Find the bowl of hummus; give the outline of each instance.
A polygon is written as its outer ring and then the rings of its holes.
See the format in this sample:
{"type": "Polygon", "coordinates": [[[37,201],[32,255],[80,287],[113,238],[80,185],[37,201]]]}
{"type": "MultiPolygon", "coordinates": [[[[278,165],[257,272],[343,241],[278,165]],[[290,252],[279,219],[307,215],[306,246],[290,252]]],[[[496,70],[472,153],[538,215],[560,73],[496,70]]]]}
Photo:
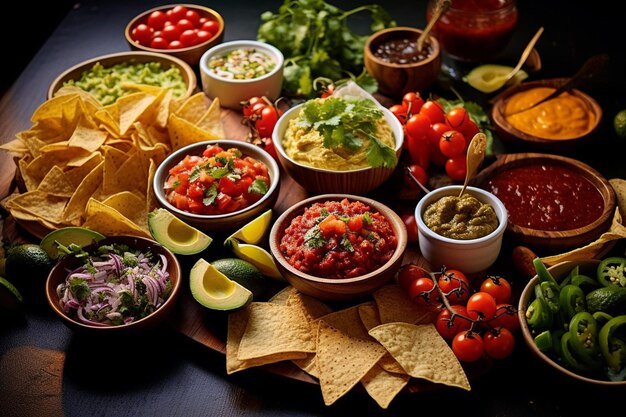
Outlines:
{"type": "Polygon", "coordinates": [[[505,206],[494,194],[479,188],[467,187],[463,195],[459,196],[462,186],[452,185],[436,189],[424,196],[417,204],[415,215],[419,233],[418,240],[420,251],[433,269],[442,267],[458,269],[466,273],[475,273],[486,270],[494,263],[500,252],[503,236],[507,226],[508,216],[505,206]]]}
{"type": "Polygon", "coordinates": [[[279,161],[292,178],[310,193],[342,193],[361,194],[366,193],[380,186],[395,170],[403,144],[404,137],[401,124],[389,110],[381,106],[374,100],[367,98],[329,96],[331,97],[314,99],[292,108],[279,118],[273,133],[273,139],[279,161]]]}

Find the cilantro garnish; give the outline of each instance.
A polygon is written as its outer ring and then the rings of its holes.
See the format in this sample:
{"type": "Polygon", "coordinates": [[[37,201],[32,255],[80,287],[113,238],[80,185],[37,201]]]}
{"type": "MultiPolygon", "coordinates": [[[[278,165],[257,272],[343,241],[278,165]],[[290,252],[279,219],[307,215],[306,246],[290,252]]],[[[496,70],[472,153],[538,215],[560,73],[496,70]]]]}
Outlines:
{"type": "Polygon", "coordinates": [[[348,252],[354,252],[354,247],[353,247],[351,242],[346,234],[344,234],[340,242],[340,246],[343,248],[348,252]]]}
{"type": "Polygon", "coordinates": [[[318,225],[316,225],[309,229],[306,233],[304,237],[304,241],[308,247],[313,248],[318,248],[323,246],[326,242],[318,225]]]}
{"type": "Polygon", "coordinates": [[[264,181],[259,179],[255,179],[252,184],[248,187],[248,192],[251,193],[255,193],[257,194],[264,195],[267,193],[268,189],[267,183],[264,181]]]}
{"type": "Polygon", "coordinates": [[[217,187],[215,183],[212,183],[210,187],[206,189],[205,190],[204,194],[203,203],[205,206],[209,206],[214,203],[216,196],[217,198],[217,187]]]}

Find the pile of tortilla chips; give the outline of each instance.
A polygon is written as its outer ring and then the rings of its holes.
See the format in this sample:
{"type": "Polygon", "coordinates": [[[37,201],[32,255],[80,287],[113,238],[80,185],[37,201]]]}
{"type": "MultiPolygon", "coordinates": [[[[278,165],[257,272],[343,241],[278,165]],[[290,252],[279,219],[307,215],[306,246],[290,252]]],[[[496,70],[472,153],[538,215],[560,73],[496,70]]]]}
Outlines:
{"type": "Polygon", "coordinates": [[[373,294],[374,300],[336,311],[320,301],[300,293],[292,287],[287,287],[268,302],[255,302],[229,315],[226,351],[226,367],[229,374],[253,367],[281,361],[290,360],[306,372],[318,379],[325,405],[332,404],[360,383],[381,408],[386,408],[400,391],[414,378],[470,390],[470,385],[464,370],[445,340],[440,336],[433,324],[433,313],[413,303],[397,284],[383,286],[373,294]]]}
{"type": "Polygon", "coordinates": [[[156,206],[151,184],[156,168],[170,152],[193,142],[225,138],[220,116],[219,100],[208,101],[202,92],[183,100],[173,99],[171,90],[151,86],[135,85],[136,92],[120,98],[113,105],[103,106],[90,95],[77,87],[63,87],[55,97],[43,103],[32,116],[33,126],[28,130],[18,133],[13,141],[3,144],[0,148],[11,153],[17,159],[18,177],[23,183],[25,193],[15,192],[2,201],[2,205],[20,222],[35,223],[49,230],[67,226],[89,227],[106,235],[128,234],[149,237],[146,214],[156,206]]]}

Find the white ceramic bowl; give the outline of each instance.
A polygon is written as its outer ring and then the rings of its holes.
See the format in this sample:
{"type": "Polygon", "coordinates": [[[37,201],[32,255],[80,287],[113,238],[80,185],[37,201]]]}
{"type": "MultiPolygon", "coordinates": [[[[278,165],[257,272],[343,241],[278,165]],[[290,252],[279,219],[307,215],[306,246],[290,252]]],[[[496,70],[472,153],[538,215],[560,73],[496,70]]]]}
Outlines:
{"type": "MultiPolygon", "coordinates": [[[[309,192],[314,194],[339,193],[361,195],[376,188],[389,178],[395,169],[383,167],[374,168],[368,167],[344,171],[312,167],[295,161],[286,154],[282,144],[282,139],[289,125],[290,120],[298,116],[303,105],[302,103],[290,109],[279,118],[272,134],[273,141],[280,164],[294,180],[309,192]]],[[[395,141],[394,149],[399,160],[403,146],[404,138],[403,127],[396,117],[388,109],[383,108],[384,117],[391,127],[395,141]]]]}
{"type": "Polygon", "coordinates": [[[444,237],[434,232],[425,225],[423,218],[423,214],[428,206],[442,197],[452,195],[458,196],[462,186],[458,185],[452,185],[439,188],[428,193],[418,202],[415,213],[418,229],[418,241],[421,254],[435,271],[445,265],[448,268],[458,269],[466,273],[474,273],[486,270],[494,263],[498,256],[501,248],[503,236],[507,225],[507,212],[503,203],[493,194],[484,190],[468,186],[465,192],[473,196],[483,203],[489,203],[495,210],[499,223],[495,231],[486,236],[477,239],[461,240],[444,237]]]}
{"type": "Polygon", "coordinates": [[[218,97],[222,107],[238,110],[242,109],[241,102],[256,96],[264,96],[273,101],[279,97],[282,88],[284,57],[282,53],[275,47],[266,43],[252,40],[240,40],[223,43],[213,47],[205,52],[200,59],[200,72],[203,91],[211,99],[218,97]],[[209,72],[208,62],[214,57],[222,55],[233,50],[248,47],[255,48],[265,53],[277,63],[274,69],[267,74],[256,78],[242,80],[225,78],[209,72]]]}

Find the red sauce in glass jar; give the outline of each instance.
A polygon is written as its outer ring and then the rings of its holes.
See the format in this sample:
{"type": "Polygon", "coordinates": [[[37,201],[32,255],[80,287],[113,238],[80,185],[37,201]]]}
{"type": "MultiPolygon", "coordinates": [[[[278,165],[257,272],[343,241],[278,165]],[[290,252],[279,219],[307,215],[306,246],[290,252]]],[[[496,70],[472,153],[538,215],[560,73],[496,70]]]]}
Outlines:
{"type": "Polygon", "coordinates": [[[537,230],[558,231],[575,229],[592,223],[600,217],[604,209],[604,203],[599,190],[587,179],[575,171],[559,165],[538,164],[515,167],[497,174],[487,182],[486,188],[499,198],[506,207],[510,222],[519,226],[537,230]]]}
{"type": "MultiPolygon", "coordinates": [[[[500,53],[507,45],[517,24],[518,18],[518,13],[515,0],[453,0],[447,12],[443,14],[433,28],[433,32],[441,44],[442,48],[451,58],[462,61],[474,62],[492,59],[500,53]]],[[[427,20],[431,18],[435,1],[431,0],[427,8],[427,20]]]]}

